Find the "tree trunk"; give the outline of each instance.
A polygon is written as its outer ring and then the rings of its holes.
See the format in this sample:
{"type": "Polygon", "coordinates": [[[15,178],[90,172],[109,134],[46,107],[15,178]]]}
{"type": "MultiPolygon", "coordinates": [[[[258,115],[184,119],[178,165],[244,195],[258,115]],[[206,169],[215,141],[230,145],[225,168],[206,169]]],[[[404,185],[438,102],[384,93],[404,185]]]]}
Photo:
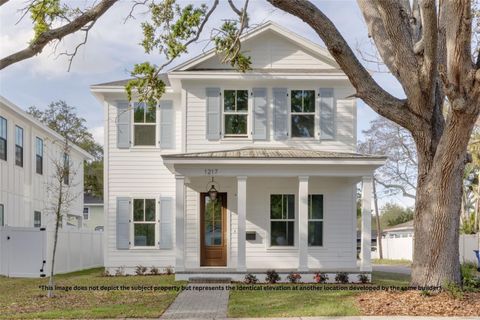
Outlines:
{"type": "Polygon", "coordinates": [[[52,258],[50,274],[49,281],[49,288],[47,296],[48,298],[52,298],[54,294],[53,295],[54,277],[54,270],[55,260],[57,245],[58,238],[59,224],[59,219],[57,214],[55,229],[54,240],[52,258]]]}
{"type": "Polygon", "coordinates": [[[379,259],[383,259],[382,237],[382,232],[379,213],[378,206],[378,200],[376,186],[376,180],[374,177],[373,181],[373,185],[374,205],[376,219],[377,233],[377,249],[379,253],[379,259]]]}

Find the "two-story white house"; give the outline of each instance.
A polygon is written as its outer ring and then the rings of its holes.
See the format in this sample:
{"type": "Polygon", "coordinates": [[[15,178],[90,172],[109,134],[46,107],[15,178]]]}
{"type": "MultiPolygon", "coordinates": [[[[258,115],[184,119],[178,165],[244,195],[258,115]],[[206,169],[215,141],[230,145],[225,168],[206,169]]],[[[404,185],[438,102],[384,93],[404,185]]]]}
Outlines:
{"type": "MultiPolygon", "coordinates": [[[[351,273],[370,272],[370,203],[373,171],[384,163],[384,157],[356,154],[356,128],[357,114],[354,90],[346,76],[326,50],[318,45],[273,23],[269,22],[242,36],[242,50],[252,57],[252,70],[245,73],[238,72],[221,63],[214,50],[201,54],[160,76],[168,86],[156,109],[147,108],[141,103],[127,101],[124,87],[128,80],[95,85],[91,87],[93,94],[102,102],[105,116],[105,267],[111,271],[121,267],[132,274],[136,266],[174,267],[177,280],[196,276],[213,277],[223,276],[241,280],[247,272],[260,274],[271,268],[282,274],[294,271],[303,273],[324,272],[328,273],[347,272],[351,273]],[[356,248],[356,185],[363,180],[362,251],[358,265],[356,248]]],[[[310,276],[303,281],[312,281],[310,276]]]]}

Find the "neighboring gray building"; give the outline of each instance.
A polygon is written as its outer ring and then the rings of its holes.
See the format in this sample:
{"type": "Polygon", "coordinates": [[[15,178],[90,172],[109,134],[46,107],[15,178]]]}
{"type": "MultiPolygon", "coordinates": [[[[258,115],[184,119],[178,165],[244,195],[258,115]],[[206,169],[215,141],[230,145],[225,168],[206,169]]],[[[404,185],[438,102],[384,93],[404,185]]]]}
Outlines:
{"type": "Polygon", "coordinates": [[[103,231],[104,227],[104,207],[103,198],[94,196],[86,192],[84,195],[83,221],[83,227],[87,229],[95,230],[99,231],[103,231]]]}

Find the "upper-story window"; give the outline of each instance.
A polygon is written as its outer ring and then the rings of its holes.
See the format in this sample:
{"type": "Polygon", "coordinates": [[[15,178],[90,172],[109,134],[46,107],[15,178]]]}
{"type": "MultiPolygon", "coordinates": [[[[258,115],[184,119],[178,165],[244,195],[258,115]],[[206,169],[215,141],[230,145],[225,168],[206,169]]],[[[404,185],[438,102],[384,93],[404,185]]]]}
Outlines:
{"type": "Polygon", "coordinates": [[[146,103],[141,102],[139,103],[135,103],[134,108],[134,146],[156,146],[156,107],[148,106],[147,107],[146,103]]]}
{"type": "Polygon", "coordinates": [[[224,106],[223,113],[224,127],[225,137],[244,137],[248,136],[248,90],[224,90],[224,106]]]}
{"type": "Polygon", "coordinates": [[[63,160],[64,169],[63,176],[63,181],[65,185],[69,185],[69,181],[70,167],[70,159],[68,154],[66,153],[64,153],[63,160]]]}
{"type": "Polygon", "coordinates": [[[42,224],[41,219],[41,212],[39,211],[34,211],[34,227],[36,228],[40,228],[42,224]]]}
{"type": "Polygon", "coordinates": [[[35,161],[36,165],[36,173],[42,175],[43,173],[43,140],[40,138],[36,137],[36,157],[35,161]]]}
{"type": "Polygon", "coordinates": [[[23,167],[23,136],[24,132],[22,127],[16,126],[15,129],[15,162],[17,166],[23,167]]]}
{"type": "Polygon", "coordinates": [[[4,117],[0,117],[0,159],[6,161],[7,159],[7,121],[4,117]]]}
{"type": "Polygon", "coordinates": [[[90,209],[88,207],[84,207],[83,210],[83,219],[85,220],[89,220],[90,218],[90,209]]]}
{"type": "Polygon", "coordinates": [[[291,118],[291,137],[296,138],[313,138],[315,135],[315,90],[291,90],[291,110],[290,114],[291,118]]]}

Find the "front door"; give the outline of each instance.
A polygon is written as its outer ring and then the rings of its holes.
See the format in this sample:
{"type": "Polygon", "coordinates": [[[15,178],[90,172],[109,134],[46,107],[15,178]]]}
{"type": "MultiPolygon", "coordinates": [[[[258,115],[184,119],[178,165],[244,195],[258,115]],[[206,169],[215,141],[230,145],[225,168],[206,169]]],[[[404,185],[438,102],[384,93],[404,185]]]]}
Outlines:
{"type": "Polygon", "coordinates": [[[201,193],[200,198],[200,217],[201,221],[200,225],[201,243],[201,266],[226,266],[227,259],[226,240],[226,207],[227,193],[218,193],[216,200],[212,201],[207,193],[201,193]]]}

